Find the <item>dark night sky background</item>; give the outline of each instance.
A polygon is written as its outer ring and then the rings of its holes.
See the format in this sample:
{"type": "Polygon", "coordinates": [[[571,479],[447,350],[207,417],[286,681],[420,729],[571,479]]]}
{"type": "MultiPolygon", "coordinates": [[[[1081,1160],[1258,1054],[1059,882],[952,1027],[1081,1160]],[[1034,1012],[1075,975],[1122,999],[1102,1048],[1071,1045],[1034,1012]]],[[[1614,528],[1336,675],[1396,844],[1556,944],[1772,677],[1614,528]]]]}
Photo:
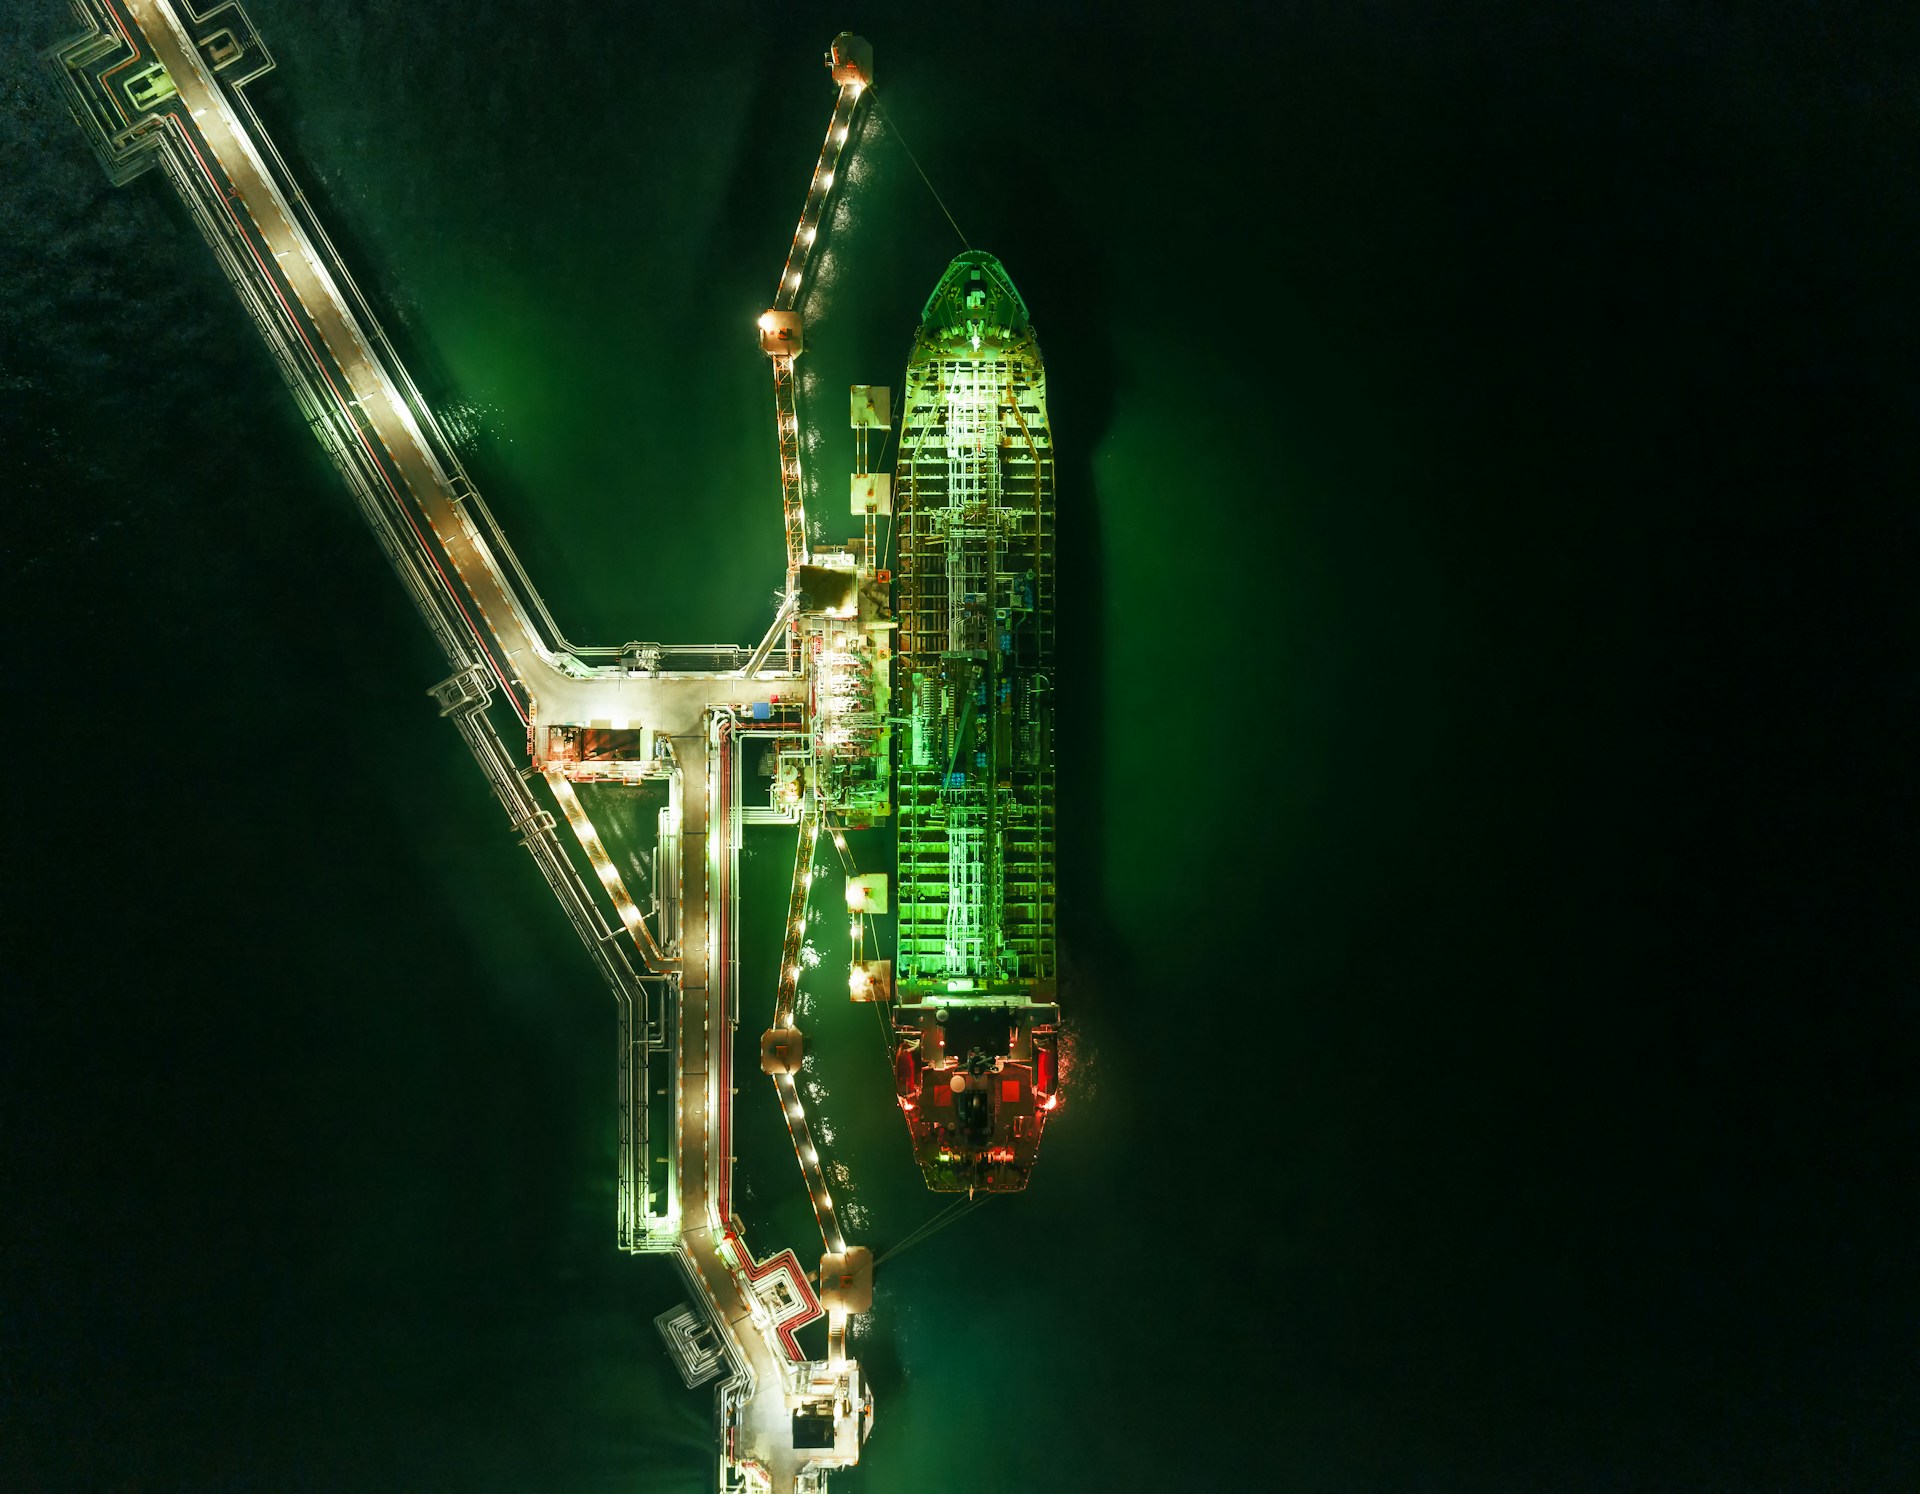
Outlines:
{"type": "MultiPolygon", "coordinates": [[[[1051,1136],[1031,1209],[932,1256],[916,1310],[967,1323],[987,1298],[1017,1292],[1024,1314],[936,1442],[937,1354],[883,1382],[873,1464],[835,1489],[1910,1490],[1920,1486],[1915,1087],[1916,862],[1920,27],[1909,7],[1411,4],[1001,10],[343,5],[253,3],[281,69],[254,96],[439,399],[498,405],[491,490],[583,634],[748,637],[778,562],[763,368],[740,330],[763,303],[830,103],[812,59],[843,25],[873,38],[886,105],[977,242],[1001,253],[1032,306],[1049,357],[1076,660],[1061,913],[1095,1089],[1051,1136]],[[674,531],[615,530],[619,483],[708,494],[708,518],[674,531]],[[515,487],[537,458],[567,471],[565,491],[515,487]]],[[[422,689],[442,671],[203,247],[157,177],[109,190],[33,56],[70,26],[55,0],[14,0],[0,25],[0,521],[11,755],[0,922],[0,1487],[27,1489],[691,1489],[705,1468],[708,1398],[677,1386],[648,1322],[677,1292],[668,1269],[614,1251],[608,1199],[612,1022],[569,932],[422,689]]],[[[951,246],[911,171],[883,155],[835,314],[851,377],[895,378],[910,321],[951,246]]]]}

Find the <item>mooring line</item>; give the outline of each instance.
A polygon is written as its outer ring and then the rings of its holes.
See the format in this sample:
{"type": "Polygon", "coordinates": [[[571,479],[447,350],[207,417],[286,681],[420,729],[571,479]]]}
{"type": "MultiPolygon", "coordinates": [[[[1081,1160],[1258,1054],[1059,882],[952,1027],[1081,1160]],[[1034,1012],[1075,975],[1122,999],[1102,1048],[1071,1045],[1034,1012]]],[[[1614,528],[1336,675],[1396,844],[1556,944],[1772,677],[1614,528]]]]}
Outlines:
{"type": "Polygon", "coordinates": [[[887,113],[875,90],[870,85],[868,91],[874,105],[892,133],[897,139],[961,241],[964,248],[970,250],[971,246],[954,217],[895,124],[887,113]]]}

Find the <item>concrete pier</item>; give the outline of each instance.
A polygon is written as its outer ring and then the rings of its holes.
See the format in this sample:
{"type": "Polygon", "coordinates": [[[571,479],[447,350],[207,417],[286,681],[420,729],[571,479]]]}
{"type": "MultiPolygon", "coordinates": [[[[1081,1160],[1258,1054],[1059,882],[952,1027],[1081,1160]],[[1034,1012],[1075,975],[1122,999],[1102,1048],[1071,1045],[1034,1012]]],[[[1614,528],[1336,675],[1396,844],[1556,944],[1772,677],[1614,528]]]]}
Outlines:
{"type": "Polygon", "coordinates": [[[828,1307],[832,1359],[802,1362],[791,1330],[823,1310],[790,1253],[756,1262],[730,1212],[733,1049],[739,1013],[727,954],[736,898],[732,875],[738,789],[729,766],[733,720],[800,699],[791,676],[747,677],[748,670],[679,672],[587,665],[549,627],[545,605],[474,519],[475,492],[250,110],[217,73],[242,82],[272,65],[235,5],[199,16],[164,0],[78,0],[93,29],[52,53],[79,119],[116,182],[159,164],[184,199],[449,662],[450,675],[430,692],[462,734],[621,1006],[623,1117],[620,1240],[630,1249],[675,1252],[713,1332],[685,1329],[686,1344],[713,1342],[728,1367],[718,1393],[722,1427],[719,1489],[818,1490],[826,1469],[855,1462],[869,1401],[857,1364],[844,1358],[845,1302],[828,1307]],[[679,941],[671,950],[608,918],[597,891],[583,882],[556,838],[554,807],[531,796],[549,726],[637,729],[667,746],[678,821],[679,941]],[[626,1064],[663,1054],[670,1043],[676,1098],[670,1183],[660,1212],[648,1200],[644,1093],[636,1105],[626,1064]],[[496,690],[535,751],[516,766],[494,723],[496,690]],[[650,1006],[649,981],[670,988],[671,1012],[650,1006]]]}

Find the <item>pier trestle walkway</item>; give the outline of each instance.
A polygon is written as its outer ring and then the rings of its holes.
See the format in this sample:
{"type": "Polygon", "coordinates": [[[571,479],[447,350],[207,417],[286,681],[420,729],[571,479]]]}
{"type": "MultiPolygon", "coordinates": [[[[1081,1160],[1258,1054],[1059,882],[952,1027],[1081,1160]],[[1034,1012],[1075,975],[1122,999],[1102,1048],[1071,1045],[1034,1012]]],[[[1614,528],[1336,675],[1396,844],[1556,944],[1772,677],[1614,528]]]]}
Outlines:
{"type": "Polygon", "coordinates": [[[258,328],[294,396],[447,660],[449,674],[429,692],[463,739],[614,996],[620,1024],[619,1244],[632,1251],[671,1251],[717,1329],[730,1371],[720,1390],[721,1488],[819,1489],[826,1468],[854,1463],[871,1404],[857,1364],[844,1358],[845,1308],[831,1312],[829,1361],[795,1362],[790,1318],[777,1322],[758,1288],[775,1264],[753,1260],[730,1213],[733,1032],[738,1020],[732,953],[737,800],[728,738],[737,713],[789,703],[799,690],[791,674],[750,677],[745,669],[672,671],[582,662],[632,651],[576,649],[561,636],[239,88],[273,65],[238,5],[224,4],[201,15],[165,0],[74,0],[87,32],[49,54],[110,178],[121,183],[157,164],[174,186],[258,328]],[[680,927],[676,949],[612,920],[559,839],[554,809],[534,795],[551,727],[641,729],[666,746],[679,808],[680,927]],[[652,1058],[670,1056],[677,1094],[674,1157],[664,1208],[653,1207],[646,1077],[652,1058]],[[832,1426],[832,1446],[795,1449],[796,1415],[832,1426]],[[531,750],[532,767],[519,766],[501,736],[504,703],[531,750]]]}

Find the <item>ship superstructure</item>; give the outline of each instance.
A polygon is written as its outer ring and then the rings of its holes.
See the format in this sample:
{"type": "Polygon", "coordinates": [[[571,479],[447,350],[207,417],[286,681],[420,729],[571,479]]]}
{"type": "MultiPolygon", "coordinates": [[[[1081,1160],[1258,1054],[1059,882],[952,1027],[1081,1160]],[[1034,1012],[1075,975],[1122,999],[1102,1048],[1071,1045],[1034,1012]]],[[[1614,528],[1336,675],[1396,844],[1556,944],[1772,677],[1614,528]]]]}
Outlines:
{"type": "Polygon", "coordinates": [[[1013,1191],[1027,1184],[1047,1116],[1059,1101],[1053,723],[1055,574],[1054,468],[1041,353],[1020,294],[994,256],[971,250],[954,259],[926,303],[907,366],[894,485],[898,547],[894,674],[896,855],[897,943],[891,978],[896,1090],[927,1185],[937,1191],[1013,1191]]]}

